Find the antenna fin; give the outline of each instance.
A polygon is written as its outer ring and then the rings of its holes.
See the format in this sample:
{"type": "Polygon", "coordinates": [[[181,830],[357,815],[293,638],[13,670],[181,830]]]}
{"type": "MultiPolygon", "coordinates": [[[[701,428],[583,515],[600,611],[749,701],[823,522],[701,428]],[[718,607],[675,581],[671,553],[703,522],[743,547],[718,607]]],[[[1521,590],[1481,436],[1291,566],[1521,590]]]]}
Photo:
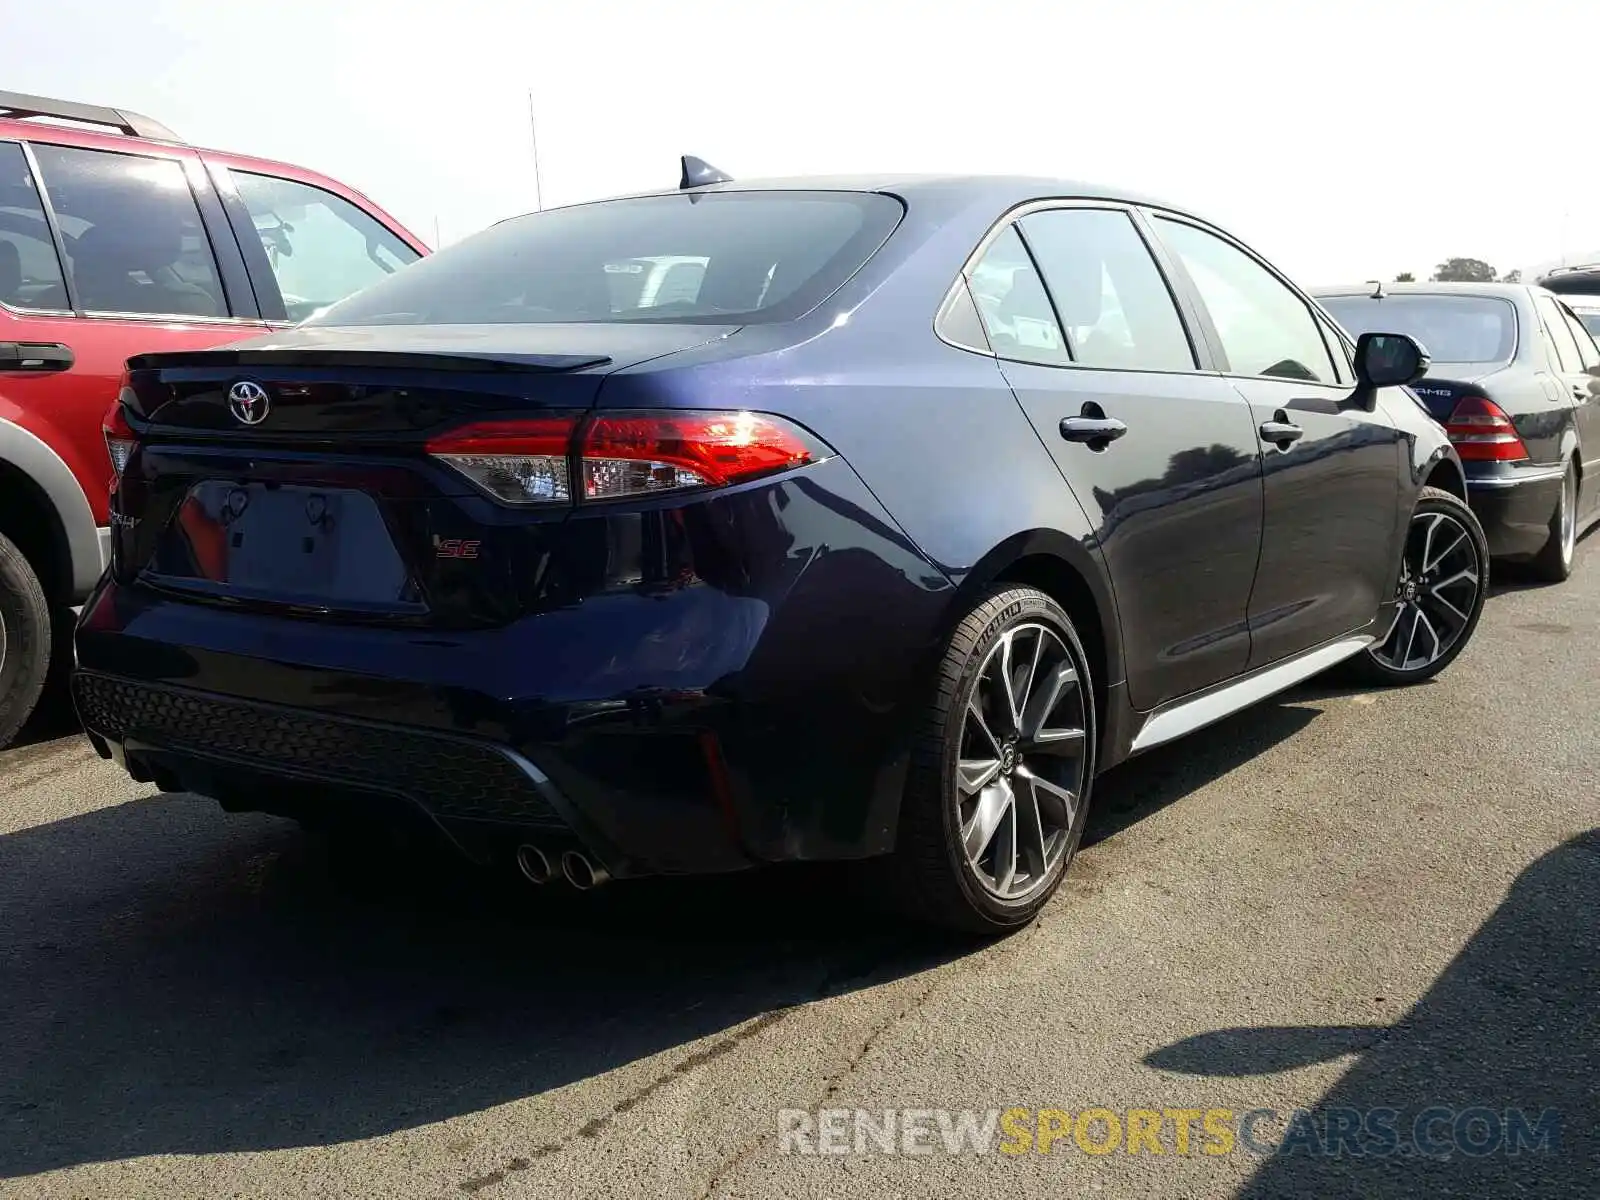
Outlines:
{"type": "Polygon", "coordinates": [[[686,155],[681,157],[681,175],[679,189],[689,189],[716,183],[733,182],[732,177],[699,158],[686,155]]]}

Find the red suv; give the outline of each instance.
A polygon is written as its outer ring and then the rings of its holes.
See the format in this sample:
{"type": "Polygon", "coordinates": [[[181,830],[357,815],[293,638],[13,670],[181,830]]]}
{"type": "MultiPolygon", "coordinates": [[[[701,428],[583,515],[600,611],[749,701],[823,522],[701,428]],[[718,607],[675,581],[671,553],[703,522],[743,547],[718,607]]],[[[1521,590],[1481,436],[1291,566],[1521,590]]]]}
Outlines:
{"type": "Polygon", "coordinates": [[[70,612],[87,594],[102,571],[115,430],[102,430],[128,356],[136,353],[210,347],[292,324],[427,253],[423,243],[367,198],[327,177],[280,163],[192,148],[163,126],[135,113],[0,91],[0,748],[13,738],[70,652],[70,612]]]}

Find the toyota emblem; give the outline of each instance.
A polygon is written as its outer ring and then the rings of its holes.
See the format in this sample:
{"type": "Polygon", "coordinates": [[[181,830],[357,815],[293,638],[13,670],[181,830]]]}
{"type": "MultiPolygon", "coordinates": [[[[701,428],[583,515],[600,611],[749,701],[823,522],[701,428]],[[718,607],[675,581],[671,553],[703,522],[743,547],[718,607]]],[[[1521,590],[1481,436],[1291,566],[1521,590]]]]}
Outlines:
{"type": "Polygon", "coordinates": [[[260,424],[270,412],[270,398],[262,386],[252,381],[240,381],[232,386],[228,394],[230,409],[237,420],[246,425],[254,426],[260,424]]]}

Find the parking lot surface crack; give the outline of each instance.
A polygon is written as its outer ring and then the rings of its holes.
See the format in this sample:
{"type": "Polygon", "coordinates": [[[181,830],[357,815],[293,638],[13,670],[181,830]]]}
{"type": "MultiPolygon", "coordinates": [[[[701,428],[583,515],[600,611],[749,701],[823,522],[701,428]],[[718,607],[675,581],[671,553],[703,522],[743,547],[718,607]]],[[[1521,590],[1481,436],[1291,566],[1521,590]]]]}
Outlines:
{"type": "Polygon", "coordinates": [[[730,1053],[743,1043],[782,1021],[794,1010],[794,1005],[773,1010],[744,1024],[732,1033],[679,1060],[668,1069],[617,1101],[605,1112],[587,1121],[573,1132],[557,1141],[540,1145],[527,1152],[528,1157],[518,1156],[509,1159],[497,1169],[463,1181],[458,1185],[462,1192],[475,1195],[504,1182],[511,1174],[528,1169],[534,1160],[560,1153],[578,1139],[591,1140],[599,1137],[616,1118],[640,1106],[666,1085],[730,1053]]]}

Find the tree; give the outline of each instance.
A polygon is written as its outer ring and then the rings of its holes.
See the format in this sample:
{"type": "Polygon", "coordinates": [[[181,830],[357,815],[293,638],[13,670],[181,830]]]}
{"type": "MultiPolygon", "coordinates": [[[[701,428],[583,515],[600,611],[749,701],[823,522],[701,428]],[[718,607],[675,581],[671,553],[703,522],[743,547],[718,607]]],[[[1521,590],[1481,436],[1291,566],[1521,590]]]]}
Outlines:
{"type": "Polygon", "coordinates": [[[1521,279],[1520,269],[1513,269],[1501,277],[1501,282],[1513,284],[1520,283],[1521,279]]]}
{"type": "Polygon", "coordinates": [[[1458,257],[1449,259],[1437,267],[1432,280],[1438,282],[1494,282],[1497,274],[1494,268],[1482,260],[1458,257]]]}
{"type": "Polygon", "coordinates": [[[1410,283],[1415,281],[1414,273],[1408,272],[1402,272],[1396,276],[1394,282],[1399,283],[1410,283]]]}

